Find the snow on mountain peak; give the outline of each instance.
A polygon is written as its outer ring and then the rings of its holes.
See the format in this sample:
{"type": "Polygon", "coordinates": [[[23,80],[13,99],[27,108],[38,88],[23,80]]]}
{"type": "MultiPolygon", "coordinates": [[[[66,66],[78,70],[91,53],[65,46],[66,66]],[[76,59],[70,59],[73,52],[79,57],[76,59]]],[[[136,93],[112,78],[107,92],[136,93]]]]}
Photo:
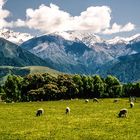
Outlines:
{"type": "Polygon", "coordinates": [[[140,41],[140,34],[136,34],[136,35],[129,37],[129,41],[132,42],[137,41],[135,42],[140,41]]]}
{"type": "Polygon", "coordinates": [[[31,34],[25,33],[15,32],[11,30],[7,29],[0,29],[0,37],[5,39],[9,41],[19,45],[20,44],[32,38],[34,37],[30,35],[31,34]]]}
{"type": "MultiPolygon", "coordinates": [[[[61,32],[57,32],[50,34],[53,35],[59,36],[67,40],[72,41],[80,41],[84,43],[88,46],[90,47],[95,45],[97,42],[97,44],[100,43],[98,44],[105,43],[110,45],[121,44],[128,44],[134,42],[140,41],[140,34],[137,34],[133,36],[127,37],[122,37],[116,36],[116,37],[112,39],[106,40],[93,33],[89,31],[65,31],[61,32]]],[[[27,33],[25,33],[15,32],[9,29],[3,28],[5,29],[0,29],[0,37],[5,39],[9,41],[19,45],[20,44],[21,44],[26,41],[34,37],[27,33]]],[[[47,35],[49,35],[48,33],[47,35]]]]}
{"type": "Polygon", "coordinates": [[[120,37],[118,36],[114,38],[106,41],[108,44],[123,44],[121,43],[128,44],[129,42],[130,41],[126,38],[120,37]]]}
{"type": "Polygon", "coordinates": [[[124,38],[126,37],[120,37],[118,36],[112,39],[108,40],[105,41],[109,44],[119,44],[117,43],[121,44],[122,43],[127,44],[131,42],[138,41],[140,41],[140,34],[136,34],[136,35],[128,37],[124,38]]]}
{"type": "Polygon", "coordinates": [[[98,36],[90,32],[86,31],[67,31],[63,32],[56,32],[53,34],[58,35],[59,35],[65,39],[67,40],[76,41],[81,41],[87,45],[90,45],[88,46],[95,44],[96,43],[100,43],[104,42],[104,40],[98,36]]]}
{"type": "Polygon", "coordinates": [[[56,32],[52,35],[57,35],[62,37],[67,40],[74,41],[81,41],[87,45],[88,46],[92,46],[97,43],[105,43],[110,45],[121,44],[128,44],[133,41],[140,41],[140,34],[137,34],[133,36],[127,37],[123,37],[117,36],[111,39],[107,40],[106,40],[91,32],[85,31],[64,31],[62,32],[56,32]]]}

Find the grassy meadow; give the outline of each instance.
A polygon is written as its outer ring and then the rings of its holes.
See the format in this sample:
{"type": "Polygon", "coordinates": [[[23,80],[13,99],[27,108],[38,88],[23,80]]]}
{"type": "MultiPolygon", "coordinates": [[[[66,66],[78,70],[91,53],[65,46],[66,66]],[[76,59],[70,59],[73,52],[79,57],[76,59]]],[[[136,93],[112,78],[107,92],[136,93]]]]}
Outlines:
{"type": "Polygon", "coordinates": [[[6,103],[0,102],[0,140],[140,140],[140,99],[135,104],[134,108],[130,108],[129,105],[128,99],[122,99],[117,103],[113,103],[113,99],[100,99],[100,103],[96,103],[91,100],[87,103],[85,103],[85,100],[63,100],[57,101],[39,102],[17,103],[6,103]],[[127,118],[118,118],[117,116],[120,109],[127,108],[128,110],[128,114],[127,118]],[[43,108],[45,111],[44,115],[37,117],[35,115],[35,111],[39,108],[43,108]],[[65,109],[68,105],[72,112],[68,115],[65,114],[65,109]]]}

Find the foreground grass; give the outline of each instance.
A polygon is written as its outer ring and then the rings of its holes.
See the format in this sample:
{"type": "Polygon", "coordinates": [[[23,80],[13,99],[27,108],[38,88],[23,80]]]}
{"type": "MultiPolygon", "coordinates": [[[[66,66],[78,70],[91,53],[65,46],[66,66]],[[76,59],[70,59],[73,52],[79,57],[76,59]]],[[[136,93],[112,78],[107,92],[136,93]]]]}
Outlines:
{"type": "Polygon", "coordinates": [[[129,108],[129,104],[127,99],[122,99],[117,103],[113,103],[113,99],[104,99],[99,101],[101,103],[93,103],[91,99],[89,103],[85,103],[84,100],[59,101],[41,102],[19,103],[8,104],[0,103],[0,140],[31,140],[29,139],[36,140],[77,140],[75,139],[84,140],[140,140],[140,101],[138,101],[132,109],[129,108]],[[117,115],[120,109],[124,108],[128,108],[128,118],[118,118],[117,115]],[[35,116],[35,112],[38,108],[43,108],[45,111],[45,115],[38,117],[35,116]],[[65,115],[65,109],[68,105],[71,109],[70,115],[65,115]]]}

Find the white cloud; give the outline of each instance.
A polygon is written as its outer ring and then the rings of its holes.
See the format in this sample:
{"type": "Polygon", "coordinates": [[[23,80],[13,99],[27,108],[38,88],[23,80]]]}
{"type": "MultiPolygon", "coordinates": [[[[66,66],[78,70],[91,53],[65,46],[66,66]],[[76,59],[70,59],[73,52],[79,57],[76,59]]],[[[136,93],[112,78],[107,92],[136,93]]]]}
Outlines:
{"type": "Polygon", "coordinates": [[[101,31],[109,27],[110,25],[111,15],[110,17],[111,10],[109,7],[105,6],[101,6],[91,7],[87,8],[87,10],[81,13],[80,16],[72,16],[68,13],[64,11],[59,9],[59,7],[53,4],[50,4],[50,6],[43,5],[39,6],[39,8],[34,10],[32,9],[27,9],[26,12],[26,19],[25,21],[17,21],[17,25],[20,22],[22,22],[22,25],[24,25],[30,28],[37,29],[43,32],[47,32],[48,33],[57,31],[74,30],[91,30],[96,33],[101,31]]]}
{"type": "Polygon", "coordinates": [[[127,31],[131,31],[135,29],[135,25],[130,22],[129,23],[125,25],[122,29],[122,31],[127,32],[127,31]]]}
{"type": "Polygon", "coordinates": [[[50,6],[43,5],[45,4],[40,5],[38,9],[34,9],[30,8],[26,10],[26,20],[18,19],[15,21],[8,22],[7,23],[6,18],[10,16],[10,12],[2,8],[7,0],[0,0],[0,30],[1,28],[10,27],[10,28],[17,27],[27,27],[29,28],[38,30],[44,33],[50,33],[58,31],[77,30],[88,30],[93,32],[94,33],[110,34],[114,33],[131,31],[135,29],[135,25],[131,23],[130,22],[123,26],[116,23],[114,23],[111,28],[111,24],[110,26],[111,18],[111,9],[107,6],[95,6],[88,7],[85,11],[81,12],[79,16],[73,16],[69,13],[62,10],[56,5],[54,4],[50,4],[50,6]]]}
{"type": "Polygon", "coordinates": [[[3,28],[8,27],[12,27],[13,22],[8,22],[7,23],[6,18],[10,16],[10,12],[7,10],[3,9],[3,7],[6,2],[6,0],[0,0],[0,29],[3,28]]]}
{"type": "Polygon", "coordinates": [[[121,26],[123,25],[119,25],[116,23],[114,23],[110,29],[105,29],[107,30],[103,31],[103,34],[110,34],[122,32],[127,32],[131,31],[135,29],[135,25],[129,22],[130,23],[125,24],[127,25],[121,26]]]}
{"type": "Polygon", "coordinates": [[[6,1],[7,0],[0,0],[0,8],[2,8],[6,1]]]}
{"type": "Polygon", "coordinates": [[[25,22],[23,20],[19,19],[16,19],[18,20],[13,23],[15,27],[22,27],[26,26],[25,22]]]}

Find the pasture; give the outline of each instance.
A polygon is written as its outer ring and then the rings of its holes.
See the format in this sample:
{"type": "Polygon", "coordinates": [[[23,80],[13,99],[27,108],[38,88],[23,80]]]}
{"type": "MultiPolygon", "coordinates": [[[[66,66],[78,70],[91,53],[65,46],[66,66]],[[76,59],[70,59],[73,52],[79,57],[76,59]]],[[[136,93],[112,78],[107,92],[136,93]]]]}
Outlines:
{"type": "Polygon", "coordinates": [[[0,140],[140,140],[140,100],[136,102],[134,108],[130,108],[129,104],[128,99],[120,99],[120,101],[116,103],[113,103],[113,99],[100,99],[98,103],[91,100],[87,103],[83,100],[63,100],[57,101],[39,102],[17,103],[6,103],[0,102],[0,140]],[[128,114],[127,118],[117,118],[119,111],[123,108],[128,108],[128,114]],[[37,117],[35,115],[35,111],[39,108],[43,108],[45,112],[44,111],[44,115],[37,117]],[[71,110],[70,114],[65,114],[65,110],[68,105],[71,110]]]}

